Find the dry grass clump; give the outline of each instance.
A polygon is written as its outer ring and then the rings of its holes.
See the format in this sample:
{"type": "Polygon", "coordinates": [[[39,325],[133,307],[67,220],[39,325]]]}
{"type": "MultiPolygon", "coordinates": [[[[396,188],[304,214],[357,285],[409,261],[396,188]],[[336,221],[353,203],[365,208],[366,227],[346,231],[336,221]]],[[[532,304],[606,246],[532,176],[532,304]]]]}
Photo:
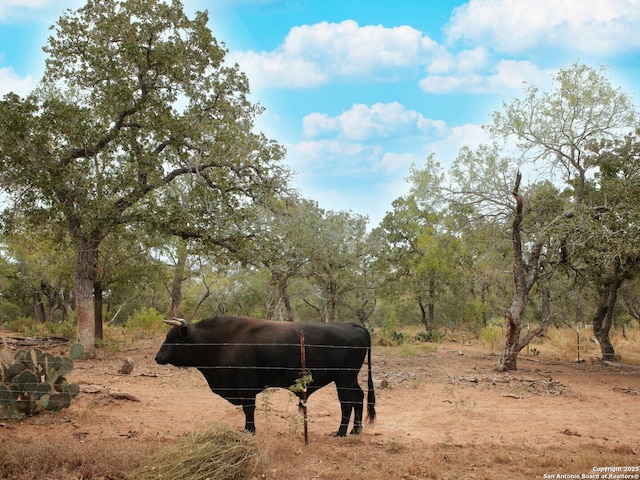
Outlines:
{"type": "MultiPolygon", "coordinates": [[[[38,436],[31,438],[12,437],[5,436],[5,432],[0,431],[0,479],[24,480],[95,479],[125,479],[128,471],[137,466],[141,457],[145,457],[157,447],[157,441],[135,441],[135,447],[130,441],[114,438],[84,442],[77,438],[42,438],[38,436]]],[[[6,428],[11,433],[13,422],[6,427],[0,426],[0,430],[6,428]]]]}
{"type": "MultiPolygon", "coordinates": [[[[580,337],[580,360],[586,360],[593,358],[601,358],[601,350],[599,345],[593,340],[594,336],[591,327],[577,329],[578,331],[564,327],[559,329],[551,327],[544,338],[534,340],[530,345],[530,349],[534,348],[547,358],[555,358],[568,361],[576,361],[578,354],[578,333],[580,337]]],[[[627,339],[623,336],[622,329],[612,328],[610,338],[615,350],[619,362],[640,365],[640,356],[637,352],[640,345],[640,332],[636,326],[627,329],[627,339]]]]}
{"type": "MultiPolygon", "coordinates": [[[[578,360],[578,353],[581,361],[587,361],[592,358],[602,358],[601,350],[599,345],[595,342],[592,327],[578,327],[570,328],[563,326],[559,328],[551,326],[543,337],[535,337],[528,346],[521,351],[519,355],[540,355],[545,358],[572,362],[578,360]]],[[[623,334],[623,328],[611,328],[610,338],[615,350],[616,357],[618,362],[636,365],[640,365],[640,357],[638,353],[640,345],[640,329],[633,323],[623,334]]],[[[500,351],[504,340],[505,330],[499,326],[493,325],[484,329],[480,332],[479,339],[482,344],[494,352],[500,351]]]]}
{"type": "Polygon", "coordinates": [[[213,429],[190,434],[158,452],[148,459],[145,465],[130,475],[131,479],[142,480],[178,479],[187,480],[203,480],[207,479],[226,480],[239,480],[247,478],[256,466],[258,458],[258,450],[254,437],[244,432],[234,431],[224,427],[213,429]]]}

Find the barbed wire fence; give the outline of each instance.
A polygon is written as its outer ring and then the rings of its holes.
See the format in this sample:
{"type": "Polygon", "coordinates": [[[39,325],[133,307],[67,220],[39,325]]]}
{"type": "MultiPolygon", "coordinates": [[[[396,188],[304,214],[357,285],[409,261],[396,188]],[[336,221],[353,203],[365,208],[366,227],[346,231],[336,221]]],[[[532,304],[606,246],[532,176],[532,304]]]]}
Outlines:
{"type": "MultiPolygon", "coordinates": [[[[289,349],[293,352],[299,352],[299,362],[266,365],[262,364],[250,365],[235,365],[231,364],[209,365],[189,365],[195,369],[237,371],[253,370],[258,372],[268,370],[290,371],[301,374],[308,369],[309,373],[318,372],[360,372],[360,376],[367,374],[367,360],[359,367],[329,366],[319,366],[312,363],[306,365],[306,352],[310,349],[329,357],[340,351],[354,349],[366,351],[366,347],[358,346],[340,345],[306,344],[303,339],[298,343],[196,343],[175,344],[210,348],[215,349],[233,347],[255,349],[274,348],[278,350],[284,350],[289,349]]],[[[578,361],[584,361],[584,344],[591,342],[591,332],[585,328],[570,327],[576,336],[576,356],[578,361]]],[[[43,344],[37,341],[27,341],[22,344],[13,344],[11,348],[28,347],[40,347],[47,348],[65,343],[65,339],[57,338],[43,344]]],[[[388,375],[390,371],[376,367],[375,356],[372,367],[372,374],[374,378],[383,378],[388,375]]],[[[540,356],[532,351],[520,352],[520,358],[529,358],[535,361],[544,361],[540,356]]],[[[320,405],[322,409],[326,408],[339,410],[337,403],[333,401],[320,405]]],[[[361,391],[367,392],[366,379],[362,387],[341,387],[346,390],[361,391]]],[[[249,391],[254,392],[255,388],[232,387],[235,392],[249,391]]],[[[640,363],[640,353],[633,358],[627,357],[628,361],[634,364],[640,363]]],[[[265,390],[273,388],[287,388],[264,385],[265,390]]],[[[8,343],[5,338],[4,341],[0,340],[0,348],[8,343]]],[[[109,350],[109,345],[107,341],[103,346],[105,351],[109,350]]],[[[328,385],[327,387],[335,391],[335,387],[328,385]]],[[[161,339],[158,339],[158,349],[161,344],[161,339]]],[[[305,411],[305,417],[304,424],[308,423],[305,411]]],[[[114,343],[113,347],[122,346],[114,343]]],[[[374,353],[377,345],[373,345],[374,353]]],[[[378,380],[376,388],[380,388],[378,380]]],[[[307,402],[305,398],[304,403],[306,408],[307,402]]],[[[261,405],[253,404],[257,408],[261,405]]],[[[493,343],[490,350],[493,351],[493,343]]],[[[362,404],[366,405],[366,399],[362,404]]]]}
{"type": "MultiPolygon", "coordinates": [[[[352,374],[367,370],[366,351],[372,347],[362,346],[314,344],[305,344],[304,334],[302,330],[299,343],[241,343],[235,342],[175,343],[170,345],[181,347],[214,349],[227,349],[231,348],[235,350],[236,364],[220,362],[216,365],[194,363],[183,367],[198,370],[202,373],[211,370],[234,374],[239,372],[278,373],[287,373],[291,381],[291,385],[272,385],[268,382],[245,387],[236,385],[215,387],[210,389],[216,394],[235,405],[240,401],[242,405],[257,408],[256,395],[274,388],[289,390],[291,394],[299,398],[303,413],[304,435],[305,444],[308,444],[308,427],[307,400],[308,394],[330,385],[332,381],[317,387],[313,384],[313,373],[335,373],[346,372],[352,374]],[[352,367],[340,366],[322,366],[323,361],[334,356],[334,351],[357,350],[363,351],[364,362],[360,365],[352,367]],[[249,354],[288,350],[288,353],[298,352],[297,358],[293,355],[277,356],[285,360],[281,363],[260,364],[242,363],[244,348],[249,354]],[[306,367],[307,349],[311,349],[314,353],[311,363],[312,371],[306,367]],[[247,399],[253,398],[254,403],[247,403],[247,399]]],[[[54,348],[71,342],[60,337],[48,340],[28,339],[10,342],[12,349],[26,348],[30,349],[43,348],[54,348]]],[[[36,392],[39,382],[28,385],[23,382],[22,387],[27,392],[36,392]]],[[[367,384],[365,380],[365,389],[341,385],[339,390],[365,392],[367,384]]],[[[0,348],[8,346],[7,337],[0,340],[0,348]]],[[[108,351],[108,342],[101,346],[108,351]]],[[[366,399],[363,399],[363,408],[366,404],[366,399]]],[[[336,363],[335,359],[329,363],[336,363]]],[[[159,340],[158,347],[162,346],[159,340]]]]}

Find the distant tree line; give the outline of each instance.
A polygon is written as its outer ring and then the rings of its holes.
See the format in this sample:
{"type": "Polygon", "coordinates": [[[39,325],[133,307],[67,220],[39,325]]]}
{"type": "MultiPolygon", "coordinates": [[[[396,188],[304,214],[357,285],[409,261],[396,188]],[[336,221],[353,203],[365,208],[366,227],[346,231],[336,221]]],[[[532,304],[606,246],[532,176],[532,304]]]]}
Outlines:
{"type": "Polygon", "coordinates": [[[93,356],[105,322],[124,323],[133,314],[151,307],[168,315],[194,319],[220,312],[281,320],[354,321],[393,331],[405,325],[421,324],[428,339],[445,329],[478,330],[496,322],[505,326],[505,338],[497,370],[515,370],[519,351],[552,324],[591,324],[605,360],[616,358],[610,328],[640,318],[640,167],[639,116],[627,93],[612,87],[605,70],[578,64],[560,70],[549,92],[530,85],[522,96],[495,113],[486,128],[494,142],[474,149],[462,148],[455,159],[429,158],[412,168],[409,193],[395,200],[380,225],[370,226],[367,217],[348,211],[328,211],[291,190],[283,146],[254,130],[254,119],[262,110],[248,100],[249,81],[237,67],[225,64],[226,48],[211,35],[206,12],[187,18],[179,2],[89,0],[84,7],[61,16],[45,49],[48,56],[45,73],[37,88],[25,97],[9,93],[0,102],[0,185],[2,201],[0,252],[0,324],[28,316],[41,323],[74,320],[87,356],[93,356]]]}

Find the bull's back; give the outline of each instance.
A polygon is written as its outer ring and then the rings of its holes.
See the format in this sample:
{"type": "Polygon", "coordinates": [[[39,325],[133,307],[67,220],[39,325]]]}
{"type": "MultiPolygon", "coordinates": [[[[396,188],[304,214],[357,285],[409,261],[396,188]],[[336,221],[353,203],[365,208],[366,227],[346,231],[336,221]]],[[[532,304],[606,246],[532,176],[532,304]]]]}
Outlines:
{"type": "Polygon", "coordinates": [[[219,316],[203,320],[197,324],[200,336],[203,341],[214,340],[221,344],[272,345],[299,345],[302,330],[303,330],[306,344],[364,347],[368,348],[370,344],[369,332],[361,325],[353,323],[313,323],[272,321],[243,317],[223,317],[219,316]]]}
{"type": "Polygon", "coordinates": [[[269,386],[289,386],[299,375],[301,368],[301,333],[304,332],[306,368],[314,372],[319,382],[322,375],[328,384],[336,372],[359,370],[370,347],[370,337],[368,332],[363,326],[353,323],[317,323],[283,322],[237,317],[215,317],[201,321],[198,325],[203,329],[202,336],[215,337],[216,348],[215,361],[219,366],[232,366],[238,375],[257,377],[267,382],[269,386]]]}

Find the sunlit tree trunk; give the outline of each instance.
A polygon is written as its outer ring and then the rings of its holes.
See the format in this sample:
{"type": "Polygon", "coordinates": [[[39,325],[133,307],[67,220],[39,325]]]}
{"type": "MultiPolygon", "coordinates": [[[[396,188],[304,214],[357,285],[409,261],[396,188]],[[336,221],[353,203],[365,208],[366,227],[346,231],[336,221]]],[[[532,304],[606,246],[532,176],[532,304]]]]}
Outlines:
{"type": "Polygon", "coordinates": [[[173,318],[180,318],[181,314],[180,309],[182,297],[182,283],[189,277],[186,274],[186,267],[188,254],[185,242],[178,238],[177,254],[176,263],[174,267],[174,273],[169,292],[171,298],[170,317],[173,318]]]}
{"type": "Polygon", "coordinates": [[[535,244],[532,248],[528,265],[525,261],[522,244],[521,233],[521,226],[523,219],[523,200],[518,190],[522,174],[518,173],[512,194],[516,202],[516,206],[512,226],[512,242],[514,257],[514,268],[513,272],[515,289],[512,301],[506,313],[507,329],[503,345],[496,368],[497,371],[504,371],[517,370],[517,358],[520,351],[528,344],[530,340],[545,329],[545,324],[549,319],[542,319],[541,324],[538,328],[531,330],[524,338],[520,338],[522,327],[522,315],[529,300],[529,295],[538,278],[540,253],[542,248],[542,244],[535,244]]]}
{"type": "Polygon", "coordinates": [[[80,238],[76,238],[75,284],[74,284],[77,320],[77,341],[84,346],[84,356],[87,358],[95,358],[96,354],[95,345],[95,320],[94,283],[98,258],[98,252],[99,240],[80,238]]]}
{"type": "Polygon", "coordinates": [[[594,335],[598,341],[601,349],[602,359],[606,361],[614,361],[616,360],[614,347],[610,339],[610,331],[612,324],[619,289],[623,282],[619,275],[619,269],[617,264],[611,279],[603,281],[597,286],[598,294],[598,303],[592,321],[594,335]]]}
{"type": "Polygon", "coordinates": [[[94,283],[93,293],[94,297],[95,319],[95,339],[99,340],[103,340],[104,336],[103,331],[103,289],[101,281],[95,280],[94,283]]]}

